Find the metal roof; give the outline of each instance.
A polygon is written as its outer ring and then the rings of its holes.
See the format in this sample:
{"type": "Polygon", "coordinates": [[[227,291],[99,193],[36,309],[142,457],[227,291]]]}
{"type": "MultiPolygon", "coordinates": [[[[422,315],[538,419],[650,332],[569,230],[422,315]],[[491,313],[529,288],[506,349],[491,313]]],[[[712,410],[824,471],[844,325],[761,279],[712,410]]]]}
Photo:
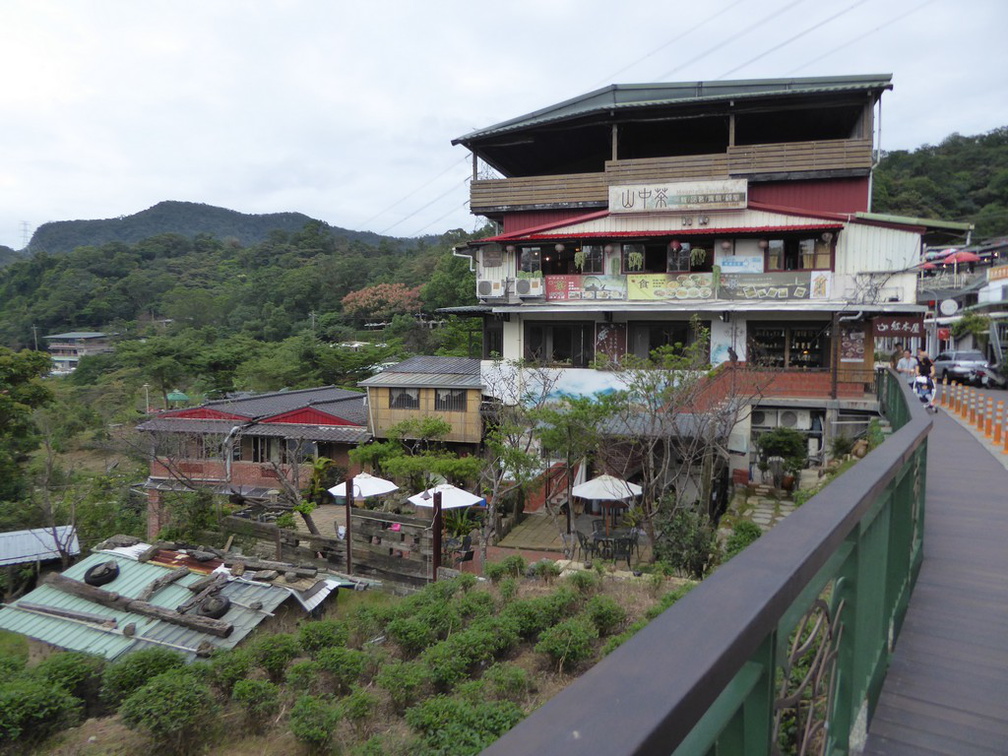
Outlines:
{"type": "MultiPolygon", "coordinates": [[[[115,610],[60,591],[50,585],[43,584],[27,595],[0,609],[0,628],[25,635],[61,648],[99,654],[111,660],[133,650],[153,646],[170,647],[193,660],[197,649],[205,640],[217,648],[233,648],[296,592],[283,586],[232,577],[221,589],[221,594],[231,600],[231,607],[221,619],[233,625],[233,631],[226,639],[131,612],[115,610]],[[63,618],[21,607],[22,603],[72,610],[114,620],[114,627],[75,619],[63,618]],[[131,623],[136,625],[134,637],[127,637],[121,629],[131,623]],[[256,602],[261,602],[261,609],[250,608],[256,602]]],[[[133,547],[98,551],[62,573],[68,577],[82,581],[87,570],[95,565],[115,559],[121,572],[106,588],[123,596],[135,598],[154,580],[172,571],[175,567],[153,562],[139,563],[136,557],[148,544],[139,544],[133,547]]],[[[206,575],[194,572],[159,590],[150,600],[152,604],[173,610],[194,595],[187,587],[206,575]]],[[[314,596],[328,597],[337,583],[320,577],[327,585],[314,596]]]]}
{"type": "Polygon", "coordinates": [[[78,331],[73,332],[68,332],[59,334],[55,334],[43,336],[44,339],[87,339],[107,337],[113,335],[102,332],[78,331]]]}
{"type": "Polygon", "coordinates": [[[0,533],[0,566],[4,565],[61,559],[59,544],[72,556],[80,554],[80,546],[75,528],[71,525],[61,525],[54,528],[42,528],[0,533]]]}
{"type": "MultiPolygon", "coordinates": [[[[315,441],[353,444],[362,443],[370,439],[370,434],[367,428],[362,425],[338,425],[324,426],[294,423],[256,423],[242,428],[241,436],[277,437],[315,441]]],[[[193,418],[180,418],[158,417],[141,424],[137,429],[143,432],[164,433],[177,433],[207,435],[225,435],[236,426],[236,421],[193,418]]]]}
{"type": "Polygon", "coordinates": [[[891,73],[851,76],[666,83],[614,84],[462,136],[452,140],[452,144],[462,144],[466,146],[496,135],[591,115],[610,115],[618,111],[659,106],[692,105],[721,102],[838,93],[873,92],[878,93],[892,88],[891,73]]]}
{"type": "Polygon", "coordinates": [[[454,357],[418,356],[406,360],[362,381],[358,385],[371,387],[376,386],[404,387],[408,386],[450,388],[482,388],[483,384],[480,369],[480,360],[468,358],[454,357]]]}
{"type": "Polygon", "coordinates": [[[363,400],[363,394],[356,391],[330,386],[325,387],[288,391],[283,391],[238,398],[231,398],[207,402],[200,406],[253,419],[268,417],[321,404],[354,399],[363,400]]]}

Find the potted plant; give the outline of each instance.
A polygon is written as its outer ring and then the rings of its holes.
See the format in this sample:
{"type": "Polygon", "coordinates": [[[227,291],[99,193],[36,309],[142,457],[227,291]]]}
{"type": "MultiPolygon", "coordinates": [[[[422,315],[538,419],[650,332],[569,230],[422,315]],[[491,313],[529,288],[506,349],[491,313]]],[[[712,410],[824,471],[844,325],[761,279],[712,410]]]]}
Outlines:
{"type": "Polygon", "coordinates": [[[799,471],[807,465],[807,441],[804,434],[794,429],[785,427],[778,427],[760,436],[757,442],[759,452],[761,467],[764,462],[768,463],[772,457],[778,457],[782,459],[782,463],[779,468],[780,472],[775,471],[775,487],[779,488],[783,487],[785,477],[789,475],[792,489],[799,471]]]}

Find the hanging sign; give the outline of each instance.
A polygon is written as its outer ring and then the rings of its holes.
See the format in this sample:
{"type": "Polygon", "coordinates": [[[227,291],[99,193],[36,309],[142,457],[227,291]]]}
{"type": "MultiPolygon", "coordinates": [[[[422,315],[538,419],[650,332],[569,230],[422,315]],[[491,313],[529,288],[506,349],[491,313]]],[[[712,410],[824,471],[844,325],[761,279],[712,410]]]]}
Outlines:
{"type": "Polygon", "coordinates": [[[546,277],[546,299],[554,301],[589,300],[625,300],[627,296],[627,284],[625,276],[581,275],[551,275],[546,277]]]}
{"type": "Polygon", "coordinates": [[[727,179],[721,180],[679,182],[657,182],[609,187],[609,211],[613,213],[627,213],[743,209],[747,208],[747,179],[727,179]]]}
{"type": "Polygon", "coordinates": [[[876,316],[872,321],[872,335],[876,337],[901,336],[908,337],[921,336],[925,333],[924,329],[923,316],[919,315],[894,315],[876,316]]]}

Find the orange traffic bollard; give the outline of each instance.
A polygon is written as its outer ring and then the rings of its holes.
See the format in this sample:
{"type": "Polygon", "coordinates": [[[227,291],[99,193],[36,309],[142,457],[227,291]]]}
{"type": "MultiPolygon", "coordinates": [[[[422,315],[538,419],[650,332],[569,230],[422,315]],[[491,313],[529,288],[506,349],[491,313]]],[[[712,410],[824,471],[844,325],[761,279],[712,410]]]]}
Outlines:
{"type": "Polygon", "coordinates": [[[942,380],[939,385],[941,390],[940,391],[938,399],[938,406],[947,407],[949,385],[947,378],[942,380]]]}
{"type": "Polygon", "coordinates": [[[993,431],[993,442],[995,446],[1001,445],[1002,435],[1002,428],[1004,421],[1004,401],[1000,399],[997,403],[993,431]]]}
{"type": "Polygon", "coordinates": [[[969,425],[974,425],[976,418],[976,395],[972,388],[966,389],[968,400],[968,407],[966,415],[969,425]]]}
{"type": "Polygon", "coordinates": [[[984,422],[984,433],[986,438],[990,439],[993,435],[994,411],[994,402],[993,398],[987,397],[986,410],[984,422]]]}

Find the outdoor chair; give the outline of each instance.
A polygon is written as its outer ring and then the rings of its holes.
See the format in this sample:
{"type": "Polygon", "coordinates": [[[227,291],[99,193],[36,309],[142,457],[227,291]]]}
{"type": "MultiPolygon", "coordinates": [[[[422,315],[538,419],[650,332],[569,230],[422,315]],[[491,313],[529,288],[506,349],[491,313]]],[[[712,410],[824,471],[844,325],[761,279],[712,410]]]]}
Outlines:
{"type": "Polygon", "coordinates": [[[577,538],[583,562],[584,561],[589,561],[595,554],[595,545],[593,540],[580,531],[576,531],[577,538]]]}
{"type": "Polygon", "coordinates": [[[628,570],[631,565],[631,558],[633,550],[633,539],[629,537],[620,537],[612,539],[612,547],[611,556],[614,562],[626,559],[628,570]]]}
{"type": "Polygon", "coordinates": [[[592,519],[592,529],[593,533],[601,533],[605,531],[605,519],[592,519]]]}

